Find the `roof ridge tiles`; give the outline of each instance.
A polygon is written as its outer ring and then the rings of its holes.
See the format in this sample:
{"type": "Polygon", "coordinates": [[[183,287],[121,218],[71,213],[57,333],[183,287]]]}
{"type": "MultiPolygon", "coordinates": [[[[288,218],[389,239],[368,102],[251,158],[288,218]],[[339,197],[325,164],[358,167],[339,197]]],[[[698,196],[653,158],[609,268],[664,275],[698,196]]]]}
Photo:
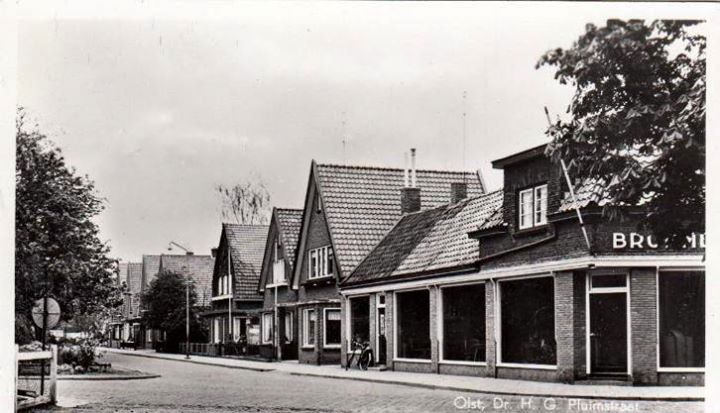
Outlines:
{"type": "MultiPolygon", "coordinates": [[[[351,165],[328,163],[317,163],[316,165],[319,167],[327,167],[349,169],[361,169],[372,170],[391,171],[395,172],[404,170],[403,168],[393,167],[370,166],[366,165],[351,165]]],[[[459,170],[439,169],[416,169],[417,172],[443,173],[452,174],[474,174],[478,172],[471,170],[463,171],[459,170]]]]}

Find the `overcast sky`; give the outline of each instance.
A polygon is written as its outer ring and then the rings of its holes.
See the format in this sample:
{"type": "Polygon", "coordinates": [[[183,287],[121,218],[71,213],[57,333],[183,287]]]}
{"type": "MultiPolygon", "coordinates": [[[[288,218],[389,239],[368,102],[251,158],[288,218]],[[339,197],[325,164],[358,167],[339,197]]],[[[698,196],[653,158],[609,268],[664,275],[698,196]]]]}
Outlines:
{"type": "Polygon", "coordinates": [[[143,253],[162,253],[172,239],[204,255],[218,243],[220,231],[219,200],[213,191],[216,184],[230,185],[252,175],[261,176],[269,188],[274,206],[301,208],[311,161],[403,167],[403,153],[413,146],[418,149],[418,168],[481,170],[490,189],[501,187],[502,173],[491,169],[491,160],[546,142],[544,105],[553,113],[564,112],[573,90],[556,83],[551,69],[534,69],[539,56],[549,48],[568,47],[583,31],[587,21],[603,21],[604,17],[580,13],[518,14],[479,4],[437,4],[315,3],[278,5],[236,4],[235,15],[220,19],[36,19],[19,24],[18,101],[63,150],[69,163],[95,181],[100,195],[107,199],[107,210],[98,218],[102,238],[110,242],[114,256],[137,262],[143,253]],[[464,146],[462,111],[468,111],[464,146]],[[341,136],[349,137],[344,151],[341,136]]]}

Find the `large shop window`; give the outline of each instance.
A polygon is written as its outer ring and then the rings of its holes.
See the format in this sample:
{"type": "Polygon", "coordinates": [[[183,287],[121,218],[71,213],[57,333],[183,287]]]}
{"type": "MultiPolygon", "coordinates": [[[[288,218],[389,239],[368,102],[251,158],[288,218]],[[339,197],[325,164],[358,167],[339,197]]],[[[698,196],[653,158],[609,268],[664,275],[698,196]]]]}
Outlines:
{"type": "Polygon", "coordinates": [[[316,314],[314,310],[310,309],[303,310],[303,346],[308,347],[313,347],[315,343],[316,314]]]}
{"type": "Polygon", "coordinates": [[[677,368],[696,368],[705,366],[705,276],[704,271],[661,271],[659,275],[659,299],[660,367],[677,368]]]}
{"type": "Polygon", "coordinates": [[[455,361],[485,362],[485,284],[480,284],[442,288],[442,297],[443,344],[442,348],[444,360],[455,361]]]}
{"type": "Polygon", "coordinates": [[[369,341],[369,297],[365,296],[350,299],[351,333],[351,339],[359,343],[364,343],[369,341]]]}
{"type": "Polygon", "coordinates": [[[429,291],[425,289],[409,292],[397,293],[397,336],[396,340],[397,356],[400,358],[413,359],[430,359],[431,355],[430,324],[429,291]]]}
{"type": "Polygon", "coordinates": [[[268,344],[272,343],[273,337],[273,313],[266,313],[262,315],[262,344],[268,344]]]}
{"type": "Polygon", "coordinates": [[[506,363],[512,363],[546,365],[556,365],[556,353],[554,311],[554,277],[549,277],[535,278],[501,282],[501,362],[506,363]]]}
{"type": "Polygon", "coordinates": [[[338,347],[341,343],[341,309],[325,309],[324,338],[324,347],[338,347]]]}

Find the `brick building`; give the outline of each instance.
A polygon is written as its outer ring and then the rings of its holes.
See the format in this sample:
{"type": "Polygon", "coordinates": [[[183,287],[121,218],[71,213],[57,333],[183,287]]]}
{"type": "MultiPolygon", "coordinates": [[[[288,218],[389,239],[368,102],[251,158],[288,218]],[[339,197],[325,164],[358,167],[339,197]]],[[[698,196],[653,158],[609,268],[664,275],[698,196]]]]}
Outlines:
{"type": "Polygon", "coordinates": [[[263,296],[263,311],[261,315],[261,342],[260,355],[266,358],[280,360],[293,360],[298,358],[297,310],[297,292],[290,287],[289,280],[293,272],[296,252],[302,220],[302,210],[274,208],[272,213],[261,272],[259,289],[263,296]]]}
{"type": "Polygon", "coordinates": [[[428,211],[405,214],[342,284],[344,336],[368,338],[379,363],[384,352],[388,367],[396,370],[475,375],[491,377],[571,382],[588,379],[609,379],[650,385],[700,384],[704,382],[705,327],[704,236],[690,237],[685,248],[673,251],[637,227],[643,207],[623,207],[624,220],[610,220],[602,215],[603,185],[598,182],[574,183],[576,199],[572,199],[560,168],[544,156],[545,145],[492,162],[494,167],[504,170],[504,190],[459,201],[428,211]],[[579,209],[585,221],[586,240],[576,214],[579,209]]]}
{"type": "Polygon", "coordinates": [[[264,299],[258,290],[260,273],[268,231],[268,225],[244,225],[224,223],[222,226],[221,235],[214,263],[210,304],[210,309],[201,314],[210,322],[209,343],[214,344],[243,342],[255,346],[259,345],[259,314],[264,299]]]}
{"type": "Polygon", "coordinates": [[[299,337],[298,362],[316,364],[340,363],[342,347],[347,346],[342,327],[341,300],[338,283],[350,274],[401,216],[401,195],[408,208],[429,209],[448,203],[450,199],[449,189],[452,183],[466,183],[467,193],[479,196],[484,190],[479,175],[475,173],[418,170],[412,174],[412,180],[425,189],[422,202],[416,187],[400,193],[404,183],[411,177],[402,169],[317,164],[313,160],[308,184],[291,287],[297,292],[298,333],[299,337]]]}

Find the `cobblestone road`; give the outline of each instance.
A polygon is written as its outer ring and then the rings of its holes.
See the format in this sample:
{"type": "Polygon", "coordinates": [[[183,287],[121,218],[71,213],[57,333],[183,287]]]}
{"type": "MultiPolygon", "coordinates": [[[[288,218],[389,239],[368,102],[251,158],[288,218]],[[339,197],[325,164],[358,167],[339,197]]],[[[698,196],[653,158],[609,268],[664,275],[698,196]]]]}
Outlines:
{"type": "MultiPolygon", "coordinates": [[[[442,390],[434,390],[406,386],[290,375],[276,372],[258,372],[107,353],[106,358],[113,366],[161,374],[162,378],[124,381],[58,381],[58,393],[62,406],[52,411],[133,412],[305,412],[451,412],[474,411],[497,412],[539,412],[628,411],[677,413],[703,411],[703,402],[624,402],[604,410],[581,404],[575,405],[573,400],[498,396],[442,390]]],[[[579,403],[605,403],[610,401],[580,400],[579,403]]]]}

